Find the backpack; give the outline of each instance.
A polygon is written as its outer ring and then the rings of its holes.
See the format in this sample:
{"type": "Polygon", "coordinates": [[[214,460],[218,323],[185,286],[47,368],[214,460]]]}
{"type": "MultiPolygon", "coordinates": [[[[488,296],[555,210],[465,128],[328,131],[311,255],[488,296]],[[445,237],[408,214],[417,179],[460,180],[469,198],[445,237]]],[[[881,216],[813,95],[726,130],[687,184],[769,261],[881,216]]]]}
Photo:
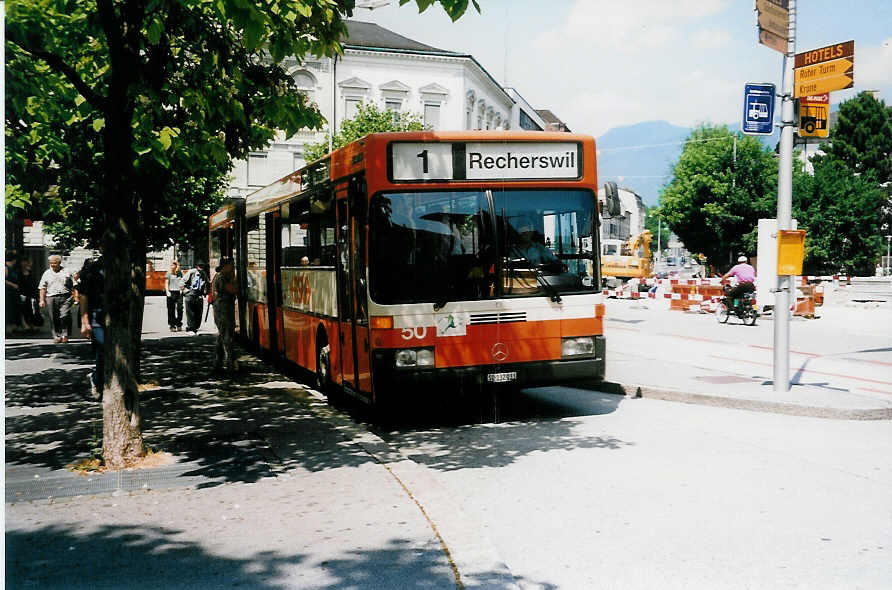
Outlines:
{"type": "Polygon", "coordinates": [[[199,271],[197,272],[193,269],[190,273],[187,284],[187,288],[202,295],[206,294],[207,290],[206,282],[203,274],[199,271]]]}

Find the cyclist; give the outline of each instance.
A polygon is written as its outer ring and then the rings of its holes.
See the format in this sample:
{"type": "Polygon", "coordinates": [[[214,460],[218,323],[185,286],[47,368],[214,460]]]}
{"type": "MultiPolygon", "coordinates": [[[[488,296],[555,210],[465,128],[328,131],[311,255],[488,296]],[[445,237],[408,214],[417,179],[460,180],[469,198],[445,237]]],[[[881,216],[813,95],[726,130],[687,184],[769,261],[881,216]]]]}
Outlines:
{"type": "Polygon", "coordinates": [[[729,299],[736,299],[747,293],[755,292],[754,282],[756,275],[755,269],[749,264],[747,256],[741,255],[738,259],[738,263],[722,276],[723,284],[728,278],[732,276],[737,278],[737,285],[728,292],[729,299]]]}

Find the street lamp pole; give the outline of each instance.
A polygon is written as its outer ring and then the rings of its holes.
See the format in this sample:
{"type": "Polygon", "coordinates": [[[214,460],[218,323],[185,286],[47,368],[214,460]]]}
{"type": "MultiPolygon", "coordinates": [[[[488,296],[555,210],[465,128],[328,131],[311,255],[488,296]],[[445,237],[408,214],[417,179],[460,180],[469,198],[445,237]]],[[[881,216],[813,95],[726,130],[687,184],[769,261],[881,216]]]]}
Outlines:
{"type": "Polygon", "coordinates": [[[892,272],[892,258],[890,258],[890,244],[892,244],[892,235],[886,235],[885,237],[887,240],[887,249],[886,262],[885,267],[884,276],[889,276],[892,272]]]}
{"type": "MultiPolygon", "coordinates": [[[[778,184],[777,201],[777,229],[779,234],[781,230],[791,229],[792,221],[792,165],[794,112],[793,103],[794,69],[796,18],[796,0],[789,0],[789,30],[791,31],[783,61],[781,131],[779,146],[778,184]]],[[[790,316],[792,277],[787,275],[777,275],[774,311],[774,339],[773,388],[776,393],[787,393],[790,389],[789,366],[790,316]]]]}

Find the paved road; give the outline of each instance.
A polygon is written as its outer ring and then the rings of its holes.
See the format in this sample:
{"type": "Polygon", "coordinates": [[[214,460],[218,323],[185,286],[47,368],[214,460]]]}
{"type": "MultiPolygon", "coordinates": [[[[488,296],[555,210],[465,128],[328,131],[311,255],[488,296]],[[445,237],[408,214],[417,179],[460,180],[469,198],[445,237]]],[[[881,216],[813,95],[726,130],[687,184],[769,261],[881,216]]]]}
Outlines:
{"type": "Polygon", "coordinates": [[[625,590],[662,588],[819,588],[892,588],[892,423],[835,421],[685,405],[646,399],[626,399],[617,404],[588,392],[564,388],[526,391],[510,422],[495,425],[419,428],[384,433],[385,438],[413,460],[427,467],[470,517],[478,521],[522,588],[613,588],[625,590]]]}
{"type": "MultiPolygon", "coordinates": [[[[773,319],[761,317],[754,327],[745,326],[733,318],[726,324],[718,324],[712,315],[668,311],[652,301],[609,300],[605,326],[609,358],[616,361],[628,359],[636,365],[646,365],[647,361],[677,365],[684,373],[703,375],[699,378],[733,387],[733,380],[708,377],[708,369],[715,369],[747,380],[771,381],[773,374],[773,319]]],[[[857,405],[857,396],[867,400],[892,401],[892,339],[889,335],[892,313],[889,308],[832,306],[819,309],[820,319],[794,318],[791,324],[790,353],[791,382],[798,385],[816,387],[847,394],[851,404],[857,405]]]]}

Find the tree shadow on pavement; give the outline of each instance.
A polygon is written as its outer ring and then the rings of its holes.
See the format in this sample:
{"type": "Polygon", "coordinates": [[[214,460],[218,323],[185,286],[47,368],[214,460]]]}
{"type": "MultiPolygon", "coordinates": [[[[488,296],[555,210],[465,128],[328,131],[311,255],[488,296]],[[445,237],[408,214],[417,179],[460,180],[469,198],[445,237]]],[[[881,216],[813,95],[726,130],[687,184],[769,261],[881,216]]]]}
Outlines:
{"type": "MultiPolygon", "coordinates": [[[[246,358],[236,375],[222,375],[211,372],[214,342],[212,335],[143,340],[142,355],[142,382],[151,385],[140,394],[141,427],[146,446],[156,451],[170,452],[178,462],[195,468],[181,475],[208,477],[200,487],[230,482],[253,482],[283,470],[301,468],[311,471],[362,464],[374,460],[357,445],[343,445],[344,436],[337,428],[316,417],[310,408],[315,401],[305,389],[258,360],[246,358]]],[[[34,365],[47,356],[47,345],[19,346],[10,359],[18,362],[6,379],[6,465],[62,469],[102,445],[102,404],[90,398],[88,377],[93,357],[88,345],[66,348],[48,347],[54,351],[49,368],[37,369],[34,365]]]]}
{"type": "Polygon", "coordinates": [[[302,553],[258,552],[243,558],[213,554],[201,544],[187,539],[184,531],[166,527],[117,525],[91,526],[52,525],[30,530],[8,530],[6,534],[6,588],[114,589],[199,588],[237,587],[263,589],[304,588],[353,589],[409,588],[454,589],[457,584],[439,544],[429,543],[423,546],[405,539],[393,538],[380,548],[351,550],[321,557],[302,553]]]}

